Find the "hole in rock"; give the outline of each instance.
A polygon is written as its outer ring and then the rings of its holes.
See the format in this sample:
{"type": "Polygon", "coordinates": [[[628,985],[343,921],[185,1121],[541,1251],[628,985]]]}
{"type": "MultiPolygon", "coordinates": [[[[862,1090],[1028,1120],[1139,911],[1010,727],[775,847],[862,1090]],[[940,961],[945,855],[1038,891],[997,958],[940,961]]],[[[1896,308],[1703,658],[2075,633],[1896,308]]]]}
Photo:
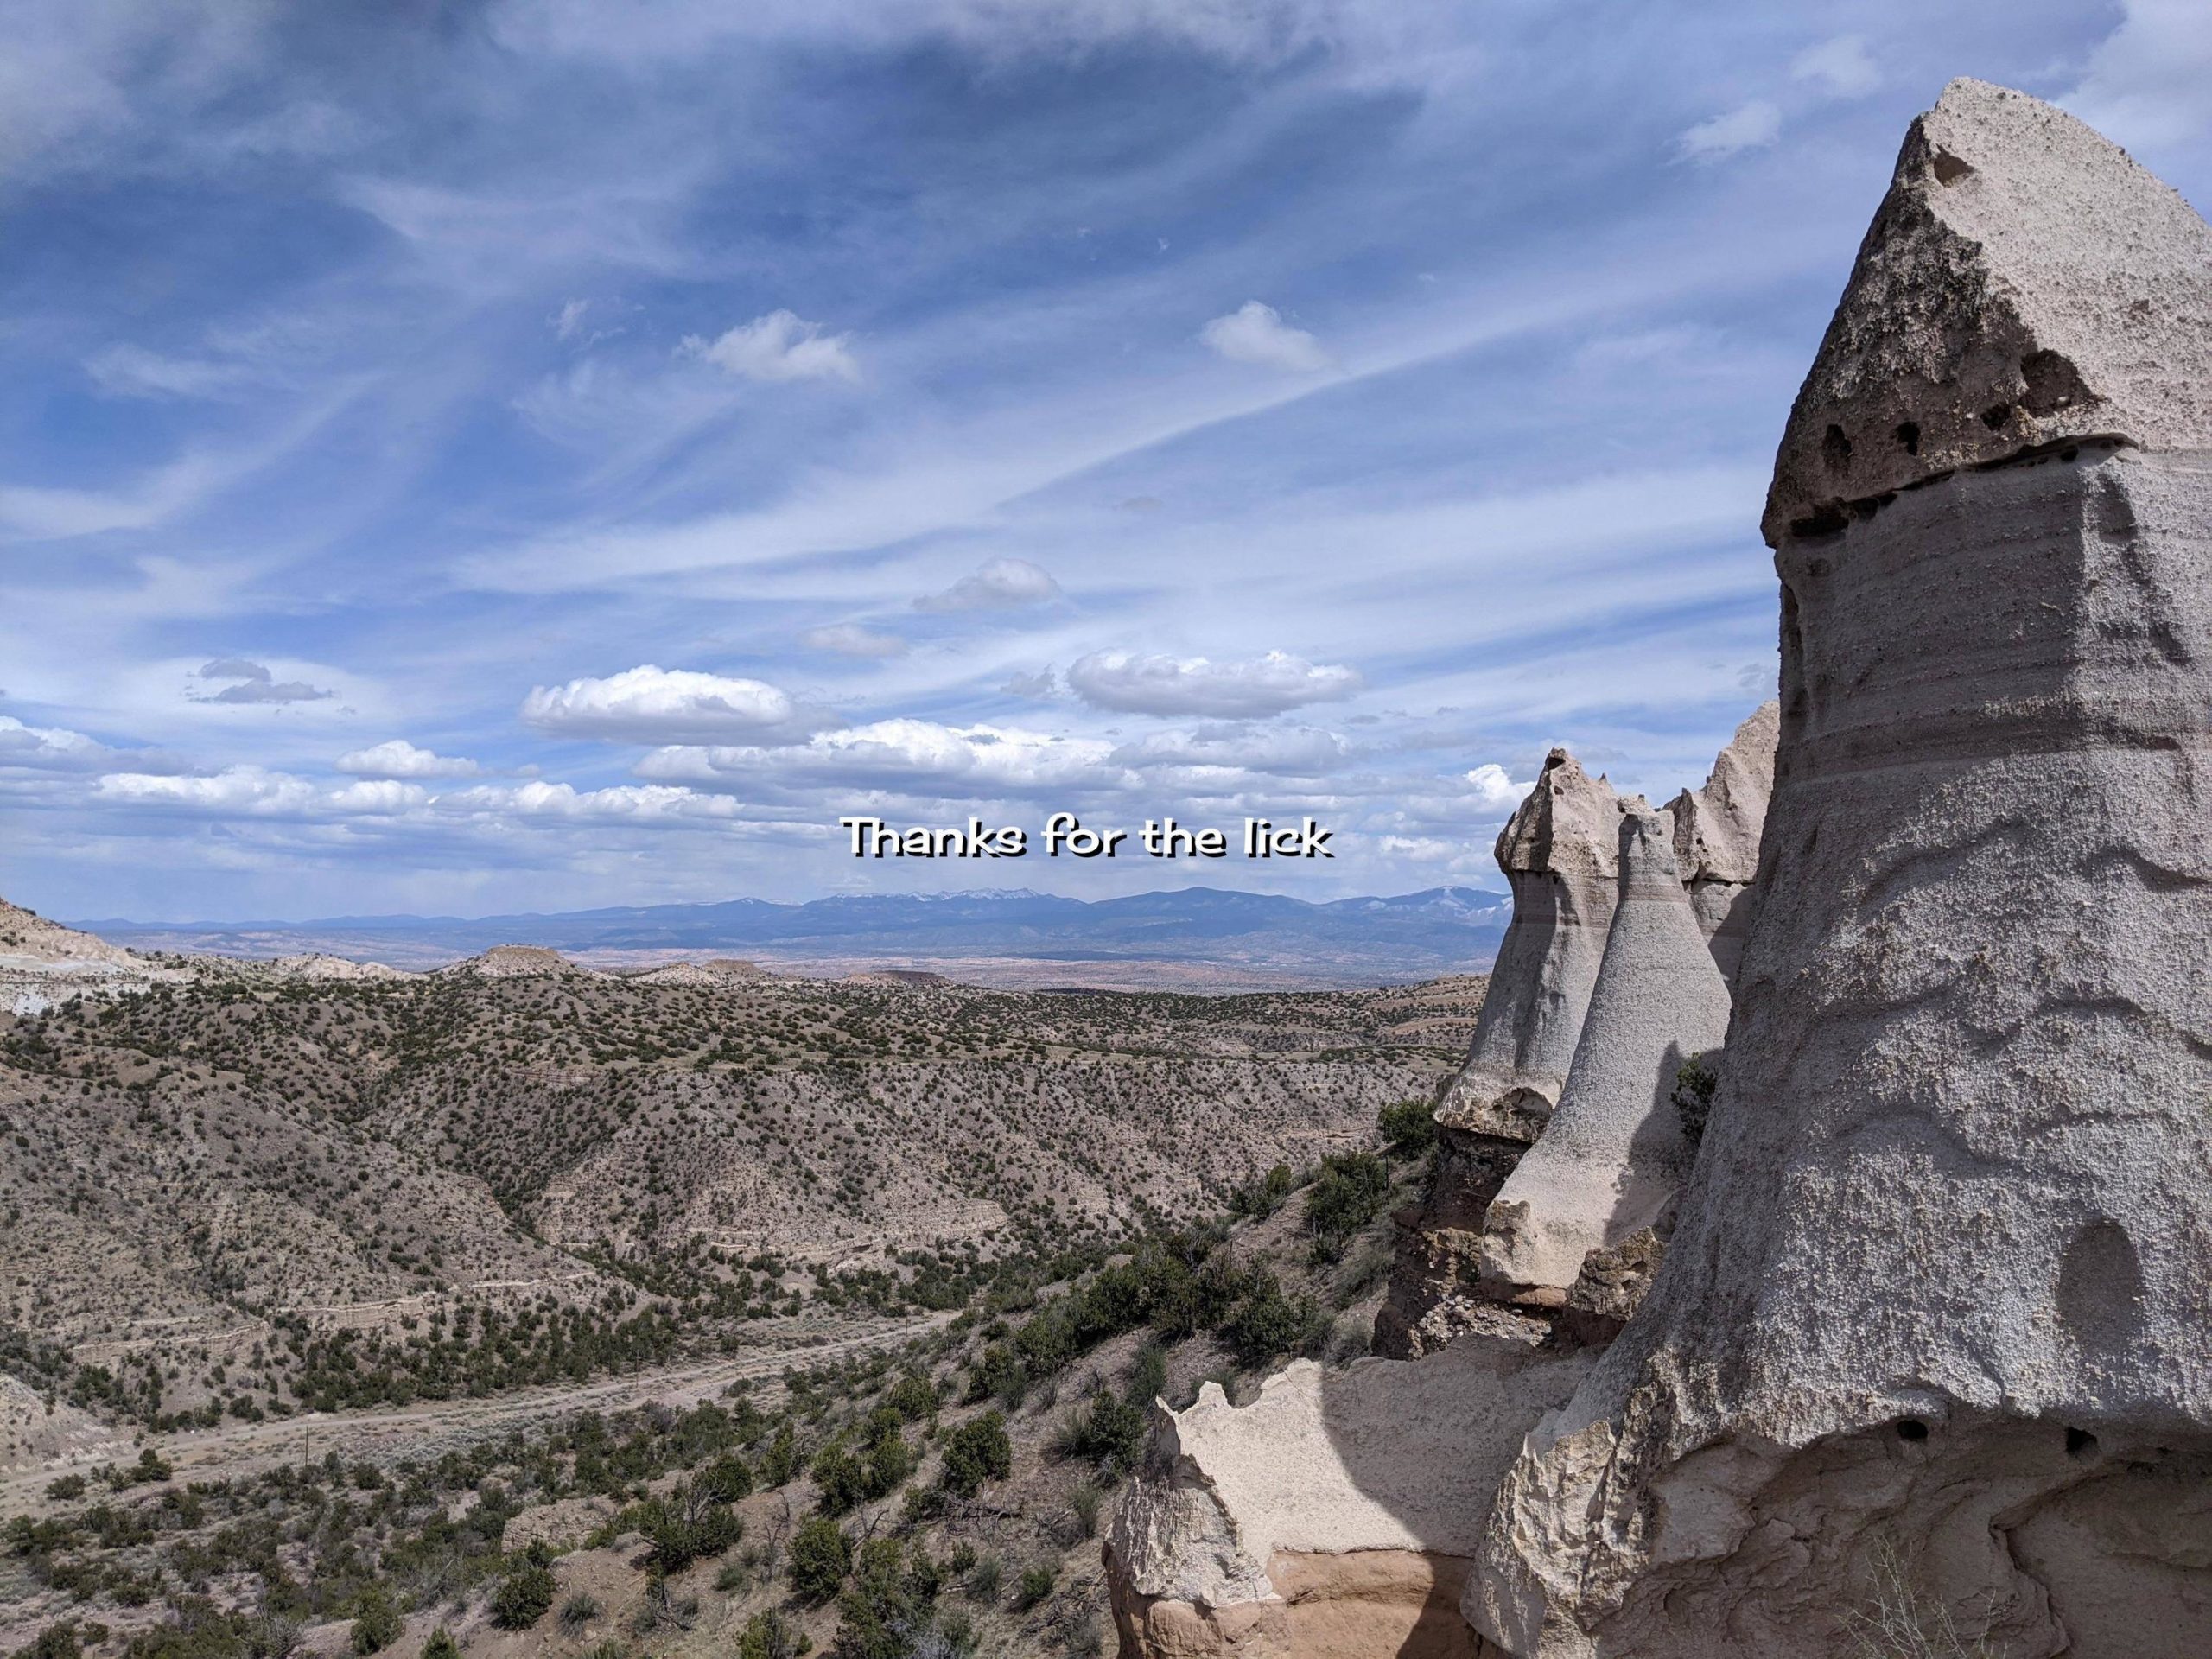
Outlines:
{"type": "Polygon", "coordinates": [[[1897,442],[1909,455],[1918,455],[1920,442],[1920,429],[1916,423],[1908,421],[1901,423],[1896,429],[1895,435],[1897,442]]]}
{"type": "Polygon", "coordinates": [[[2065,1431],[2065,1448],[2069,1456],[2079,1458],[2094,1451],[2098,1445],[2096,1435],[2086,1430],[2069,1427],[2065,1431]]]}
{"type": "Polygon", "coordinates": [[[1896,1425],[1896,1431],[1900,1438],[1910,1442],[1922,1442],[1928,1438],[1929,1431],[1928,1424],[1918,1419],[1906,1418],[1898,1421],[1896,1425]]]}
{"type": "Polygon", "coordinates": [[[1822,441],[1821,448],[1824,465],[1831,474],[1847,474],[1850,468],[1853,445],[1840,425],[1832,423],[1827,427],[1822,441]]]}
{"type": "Polygon", "coordinates": [[[1993,430],[2000,429],[2006,423],[2011,413],[2011,405],[1998,405],[1984,410],[1980,417],[1986,426],[1993,430]]]}
{"type": "Polygon", "coordinates": [[[1945,150],[1936,149],[1932,158],[1932,169],[1938,182],[1947,188],[1974,174],[1975,169],[1963,159],[1945,150]]]}
{"type": "Polygon", "coordinates": [[[2021,372],[2025,388],[2021,404],[2030,414],[2041,416],[2092,399],[2072,361],[2057,352],[2043,350],[2030,353],[2022,360],[2021,372]]]}

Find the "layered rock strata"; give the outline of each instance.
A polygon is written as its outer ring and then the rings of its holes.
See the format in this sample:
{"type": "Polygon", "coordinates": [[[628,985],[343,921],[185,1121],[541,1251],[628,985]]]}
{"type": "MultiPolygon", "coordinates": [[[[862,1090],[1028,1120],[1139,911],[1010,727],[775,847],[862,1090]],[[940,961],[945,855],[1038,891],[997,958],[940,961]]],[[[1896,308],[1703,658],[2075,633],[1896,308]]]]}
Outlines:
{"type": "Polygon", "coordinates": [[[1534,788],[1498,836],[1494,853],[1514,895],[1514,913],[1491,972],[1467,1060],[1445,1090],[1436,1112],[1440,1143],[1427,1196],[1416,1212],[1402,1216],[1390,1294],[1376,1321],[1376,1351],[1401,1358],[1432,1351],[1466,1329],[1512,1330],[1515,1320],[1497,1315],[1471,1294],[1484,1211],[1558,1101],[1581,1031],[1617,899],[1618,803],[1605,778],[1591,778],[1565,749],[1553,749],[1534,788]]]}
{"type": "Polygon", "coordinates": [[[1732,984],[1751,919],[1762,830],[1772,786],[1780,713],[1778,702],[1768,701],[1745,721],[1719,754],[1703,787],[1681,791],[1668,806],[1673,821],[1675,861],[1699,925],[1722,977],[1732,984]]]}
{"type": "Polygon", "coordinates": [[[1783,441],[1765,522],[1783,583],[1783,719],[1756,924],[1744,950],[1722,1084],[1672,1243],[1649,1298],[1569,1405],[1534,1432],[1496,1501],[1465,1605],[1471,1622],[1517,1659],[1800,1659],[1849,1652],[1878,1605],[1948,1649],[2088,1659],[2177,1659],[2205,1652],[2212,1606],[2212,855],[2201,830],[2212,803],[2212,233],[2175,194],[2076,120],[2019,93],[1961,80],[1916,124],[1783,441]]]}
{"type": "Polygon", "coordinates": [[[1617,1249],[1639,1233],[1666,1236],[1695,1146],[1675,1103],[1677,1076],[1686,1062],[1719,1049],[1726,1038],[1731,1001],[1676,868],[1673,817],[1633,797],[1622,804],[1618,897],[1588,1012],[1560,1102],[1535,1145],[1523,1155],[1486,1211],[1479,1262],[1483,1285],[1504,1300],[1561,1306],[1592,1253],[1617,1249]]]}
{"type": "Polygon", "coordinates": [[[1490,1655],[1459,1614],[1459,1604],[1482,1531],[1479,1498],[1492,1491],[1538,1418],[1566,1400],[1590,1368],[1586,1354],[1543,1351],[1531,1343],[1471,1336],[1417,1363],[1366,1358],[1336,1372],[1302,1360],[1265,1381],[1256,1401],[1239,1409],[1211,1382],[1188,1410],[1160,1413],[1144,1472],[1132,1484],[1111,1525],[1105,1552],[1124,1653],[1191,1658],[1233,1654],[1243,1659],[1472,1659],[1490,1655]]]}

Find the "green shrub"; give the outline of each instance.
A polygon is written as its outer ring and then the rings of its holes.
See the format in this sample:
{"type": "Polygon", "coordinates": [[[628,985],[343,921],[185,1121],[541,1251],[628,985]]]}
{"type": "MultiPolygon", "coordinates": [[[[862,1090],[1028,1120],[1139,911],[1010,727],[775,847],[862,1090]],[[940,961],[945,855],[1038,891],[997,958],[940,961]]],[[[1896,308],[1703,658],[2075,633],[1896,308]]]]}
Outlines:
{"type": "Polygon", "coordinates": [[[603,1611],[598,1599],[587,1593],[578,1592],[569,1597],[562,1603],[558,1616],[559,1622],[563,1630],[571,1635],[578,1633],[603,1611]]]}
{"type": "Polygon", "coordinates": [[[733,1454],[725,1454],[709,1465],[698,1478],[717,1500],[726,1503],[734,1503],[750,1495],[753,1489],[753,1473],[743,1460],[733,1454]]]}
{"type": "Polygon", "coordinates": [[[1232,1215],[1255,1220],[1264,1219],[1274,1213],[1297,1186],[1296,1176],[1287,1165],[1279,1162],[1262,1175],[1232,1190],[1228,1206],[1232,1215]]]}
{"type": "Polygon", "coordinates": [[[1018,1581],[1015,1603],[1019,1610],[1027,1611],[1033,1608],[1050,1596],[1057,1581],[1057,1570],[1052,1564],[1037,1563],[1024,1569],[1018,1581]]]}
{"type": "Polygon", "coordinates": [[[940,1479],[942,1487],[963,1497],[972,1498],[986,1481],[1005,1479],[1012,1473],[1012,1450],[1003,1415],[995,1409],[982,1414],[945,1436],[940,1479]]]}
{"type": "Polygon", "coordinates": [[[404,1629],[402,1617],[386,1591],[380,1586],[372,1584],[363,1590],[355,1599],[353,1624],[351,1637],[352,1651],[357,1655],[369,1655],[379,1652],[398,1639],[404,1629]]]}
{"type": "Polygon", "coordinates": [[[1387,1205],[1394,1181],[1388,1162],[1371,1153],[1354,1153],[1325,1158],[1306,1196],[1304,1220],[1306,1232],[1321,1240],[1341,1241],[1374,1219],[1387,1205]]]}
{"type": "Polygon", "coordinates": [[[1256,1367],[1281,1354],[1299,1352],[1325,1336],[1326,1324],[1309,1297],[1287,1298],[1273,1272],[1259,1269],[1250,1278],[1248,1289],[1217,1333],[1245,1367],[1256,1367]]]}
{"type": "Polygon", "coordinates": [[[86,1479],[81,1475],[69,1475],[56,1478],[46,1486],[45,1494],[48,1499],[59,1502],[67,1502],[81,1497],[86,1489],[86,1479]]]}
{"type": "Polygon", "coordinates": [[[1062,1426],[1053,1442],[1053,1450],[1063,1457],[1081,1459],[1101,1465],[1111,1474],[1133,1470],[1141,1454],[1147,1427],[1144,1411],[1135,1403],[1101,1390],[1062,1426]]]}
{"type": "Polygon", "coordinates": [[[768,1609],[753,1614],[745,1627],[738,1644],[738,1659],[797,1659],[810,1650],[811,1640],[777,1611],[768,1609]]]}
{"type": "Polygon", "coordinates": [[[1438,1139],[1438,1128],[1431,1105],[1425,1098],[1414,1098],[1383,1106],[1378,1116],[1378,1128],[1388,1149],[1399,1158],[1409,1158],[1427,1153],[1438,1139]]]}
{"type": "Polygon", "coordinates": [[[938,1409],[939,1401],[937,1389],[927,1378],[910,1370],[903,1375],[887,1396],[887,1403],[908,1421],[918,1421],[931,1414],[938,1409]]]}
{"type": "Polygon", "coordinates": [[[434,1630],[421,1650],[421,1659],[460,1659],[461,1649],[458,1643],[447,1628],[442,1624],[434,1630]]]}
{"type": "Polygon", "coordinates": [[[997,1555],[986,1555],[976,1560],[966,1574],[963,1586],[963,1593],[972,1601],[981,1605],[989,1605],[995,1602],[1003,1586],[1003,1564],[997,1555]]]}
{"type": "Polygon", "coordinates": [[[1678,1113],[1688,1141],[1694,1147],[1701,1143],[1719,1083],[1719,1073],[1707,1052],[1689,1056],[1678,1068],[1670,1100],[1678,1113]]]}
{"type": "Polygon", "coordinates": [[[792,1536],[789,1548],[788,1578],[795,1592],[810,1602],[820,1604],[833,1599],[852,1564],[852,1544],[830,1516],[817,1514],[801,1524],[792,1536]]]}
{"type": "Polygon", "coordinates": [[[533,1545],[520,1562],[509,1569],[494,1590],[489,1604],[493,1623],[499,1629],[512,1631],[531,1628],[551,1607],[557,1589],[548,1558],[541,1546],[533,1545]]]}
{"type": "Polygon", "coordinates": [[[695,1560],[719,1554],[737,1542],[742,1534],[742,1522],[728,1503],[719,1499],[703,1478],[679,1483],[664,1496],[653,1498],[637,1507],[637,1525],[652,1548],[654,1561],[664,1572],[679,1571],[695,1560]]]}

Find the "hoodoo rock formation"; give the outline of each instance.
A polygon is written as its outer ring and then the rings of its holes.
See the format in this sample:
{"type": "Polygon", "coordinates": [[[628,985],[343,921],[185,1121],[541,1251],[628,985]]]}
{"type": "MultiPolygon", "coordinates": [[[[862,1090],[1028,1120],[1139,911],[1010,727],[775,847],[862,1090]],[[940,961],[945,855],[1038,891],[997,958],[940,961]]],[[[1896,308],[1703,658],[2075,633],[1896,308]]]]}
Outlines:
{"type": "Polygon", "coordinates": [[[1560,1099],[1595,982],[1617,898],[1618,801],[1604,777],[1591,779],[1565,749],[1553,749],[1535,786],[1498,836],[1494,854],[1514,895],[1514,913],[1491,972],[1467,1060],[1447,1086],[1435,1114],[1440,1136],[1436,1168],[1424,1204],[1403,1223],[1389,1298],[1376,1321],[1376,1351],[1401,1358],[1433,1351],[1463,1331],[1491,1323],[1468,1297],[1486,1207],[1560,1099]]]}
{"type": "Polygon", "coordinates": [[[1670,803],[1676,862],[1700,928],[1723,977],[1732,984],[1751,918],[1762,830],[1773,784],[1775,752],[1780,718],[1777,701],[1761,704],[1738,728],[1701,788],[1684,791],[1670,803]]]}
{"type": "Polygon", "coordinates": [[[1622,804],[1618,898],[1586,1020],[1558,1107],[1488,1208],[1481,1250],[1480,1278],[1510,1300],[1562,1306],[1592,1253],[1618,1249],[1640,1233],[1668,1234],[1696,1143],[1674,1102],[1677,1076],[1686,1061],[1719,1048],[1726,1037],[1731,1001],[1676,868],[1672,817],[1632,797],[1622,804]]]}
{"type": "Polygon", "coordinates": [[[1673,1240],[1649,1298],[1570,1404],[1534,1433],[1496,1503],[1465,1606],[1478,1629],[1519,1659],[1816,1658],[1843,1652],[1880,1586],[1920,1627],[2023,1659],[2180,1659],[2212,1643],[2212,854],[2202,833],[2212,802],[2212,232],[2173,192],[2073,118],[2017,92],[1961,80],[1916,124],[1783,441],[1765,523],[1783,583],[1783,710],[1776,782],[1719,1096],[1673,1240]]]}

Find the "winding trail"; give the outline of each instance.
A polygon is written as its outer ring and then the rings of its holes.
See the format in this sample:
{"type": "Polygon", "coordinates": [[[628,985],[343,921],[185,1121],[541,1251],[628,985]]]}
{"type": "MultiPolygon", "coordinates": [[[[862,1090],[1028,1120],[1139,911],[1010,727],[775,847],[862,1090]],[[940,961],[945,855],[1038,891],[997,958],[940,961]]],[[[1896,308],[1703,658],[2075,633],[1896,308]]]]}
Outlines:
{"type": "MultiPolygon", "coordinates": [[[[333,1414],[312,1413],[257,1423],[238,1422],[168,1435],[142,1437],[171,1464],[179,1482],[235,1478],[337,1452],[345,1461],[390,1464],[404,1458],[427,1459],[486,1438],[537,1426],[584,1408],[614,1413],[653,1402],[684,1407],[718,1396],[733,1381],[778,1376],[785,1369],[893,1347],[938,1330],[955,1316],[941,1312],[920,1319],[823,1324],[783,1343],[569,1385],[524,1389],[495,1396],[418,1402],[402,1407],[333,1414]]],[[[86,1473],[99,1462],[131,1462],[142,1440],[121,1435],[100,1455],[79,1452],[0,1468],[0,1516],[42,1513],[50,1507],[44,1487],[60,1474],[86,1473]]]]}

